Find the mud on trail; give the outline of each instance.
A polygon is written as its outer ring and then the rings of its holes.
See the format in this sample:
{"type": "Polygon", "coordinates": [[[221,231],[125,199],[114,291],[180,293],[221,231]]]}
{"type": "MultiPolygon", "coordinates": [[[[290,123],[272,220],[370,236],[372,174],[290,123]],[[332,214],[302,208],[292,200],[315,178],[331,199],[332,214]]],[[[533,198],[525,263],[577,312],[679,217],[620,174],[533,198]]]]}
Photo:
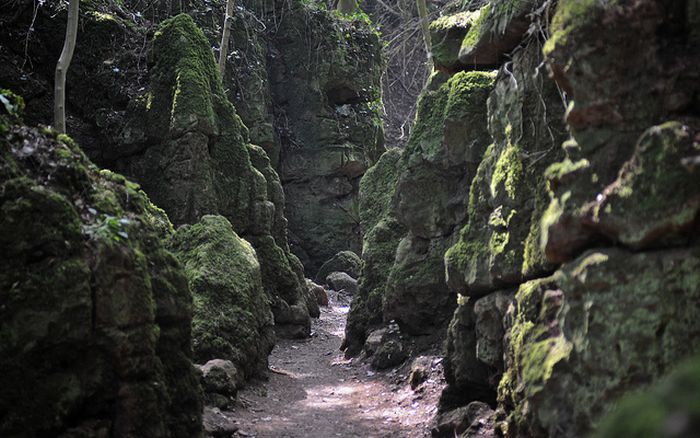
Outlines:
{"type": "Polygon", "coordinates": [[[263,438],[329,438],[333,437],[394,438],[416,438],[430,436],[430,426],[436,412],[438,399],[445,382],[439,365],[426,381],[414,391],[407,383],[407,375],[410,370],[410,363],[397,369],[380,372],[371,370],[367,362],[358,359],[346,360],[339,350],[344,333],[348,305],[331,298],[331,307],[321,308],[321,318],[312,322],[312,337],[301,341],[279,340],[270,357],[269,381],[253,383],[239,393],[236,406],[230,414],[238,423],[239,431],[233,435],[263,438]]]}

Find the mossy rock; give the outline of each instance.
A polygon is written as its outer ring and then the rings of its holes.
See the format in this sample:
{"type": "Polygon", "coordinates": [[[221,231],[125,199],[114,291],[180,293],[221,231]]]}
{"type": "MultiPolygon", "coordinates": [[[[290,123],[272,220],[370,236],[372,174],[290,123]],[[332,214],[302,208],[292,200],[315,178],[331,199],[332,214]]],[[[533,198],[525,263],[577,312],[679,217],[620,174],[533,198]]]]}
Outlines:
{"type": "Polygon", "coordinates": [[[358,255],[351,251],[341,251],[335,255],[321,266],[315,278],[316,283],[321,284],[325,284],[326,277],[333,272],[344,272],[354,279],[358,279],[362,266],[362,261],[358,255]]]}
{"type": "Polygon", "coordinates": [[[268,298],[263,287],[258,259],[252,246],[234,232],[229,221],[221,216],[204,216],[197,224],[180,226],[173,239],[172,248],[184,266],[193,295],[194,303],[193,328],[193,347],[195,360],[203,364],[213,359],[224,359],[234,363],[246,378],[263,374],[267,367],[267,358],[274,345],[274,334],[272,316],[268,298]]]}
{"type": "Polygon", "coordinates": [[[698,178],[691,173],[682,176],[682,168],[673,162],[682,149],[690,153],[689,140],[683,140],[677,129],[664,124],[677,120],[693,132],[698,131],[694,98],[699,88],[698,81],[684,74],[678,76],[672,64],[684,68],[695,63],[687,54],[693,45],[691,32],[685,27],[692,19],[681,4],[648,9],[646,4],[623,5],[619,2],[575,1],[559,1],[551,26],[551,37],[544,46],[545,57],[554,78],[569,100],[566,118],[572,136],[563,146],[567,157],[549,173],[552,200],[543,225],[545,229],[544,243],[548,260],[555,262],[569,261],[584,249],[610,239],[631,248],[676,245],[684,230],[680,223],[689,223],[682,215],[692,215],[695,194],[686,189],[698,178]],[[633,220],[625,231],[616,209],[633,204],[638,208],[642,206],[652,219],[645,225],[633,220]],[[636,92],[651,87],[664,89],[663,95],[636,92]],[[628,77],[635,77],[635,88],[619,86],[628,77]],[[600,40],[615,41],[603,50],[595,44],[600,40]],[[667,183],[656,168],[671,171],[667,183]],[[598,198],[607,192],[612,192],[609,202],[598,198]],[[606,217],[604,209],[609,207],[612,215],[606,217]],[[657,239],[653,235],[665,227],[669,229],[660,232],[657,239]],[[668,214],[671,218],[666,223],[662,217],[668,214]],[[630,166],[643,166],[638,172],[630,166]],[[651,29],[669,29],[657,33],[651,29]],[[648,165],[659,159],[658,165],[648,165]],[[658,52],[654,47],[665,47],[658,52]],[[663,194],[665,185],[669,191],[663,194]]]}
{"type": "Polygon", "coordinates": [[[530,14],[544,2],[540,0],[492,0],[479,9],[470,27],[462,40],[458,55],[459,61],[465,66],[494,67],[499,65],[505,61],[507,55],[522,42],[530,25],[530,14]]]}
{"type": "Polygon", "coordinates": [[[395,147],[384,153],[375,165],[370,168],[361,179],[359,196],[360,206],[360,219],[363,230],[363,262],[361,274],[358,280],[358,292],[353,298],[348,316],[343,347],[349,357],[360,353],[369,332],[381,325],[383,320],[382,305],[386,282],[389,276],[399,242],[407,233],[406,228],[396,219],[392,209],[391,201],[402,164],[401,158],[402,150],[395,147]]]}
{"type": "Polygon", "coordinates": [[[463,39],[479,16],[479,11],[462,11],[457,13],[442,16],[430,23],[430,34],[432,43],[431,52],[431,57],[435,65],[439,69],[445,69],[449,71],[459,70],[463,67],[459,59],[459,54],[463,39]]]}
{"type": "Polygon", "coordinates": [[[282,250],[271,236],[251,236],[250,240],[262,262],[261,266],[263,286],[271,302],[273,313],[275,317],[275,324],[278,329],[277,334],[282,337],[288,337],[289,330],[282,326],[291,324],[295,326],[291,331],[293,333],[292,337],[299,337],[308,336],[310,332],[310,322],[308,310],[305,305],[306,289],[303,277],[299,278],[295,269],[297,259],[293,255],[282,250]],[[291,306],[295,306],[294,311],[295,317],[292,322],[288,322],[287,309],[291,306]],[[305,313],[305,317],[297,316],[305,313]]]}
{"type": "Polygon", "coordinates": [[[291,245],[294,252],[311,272],[317,272],[321,265],[340,251],[347,250],[359,253],[361,249],[361,236],[358,224],[358,185],[360,177],[384,152],[381,91],[381,80],[384,64],[379,36],[361,16],[342,17],[311,2],[293,1],[285,5],[277,32],[267,42],[274,50],[274,62],[267,63],[277,120],[284,120],[284,128],[279,127],[282,156],[278,170],[285,186],[291,245]]]}
{"type": "Polygon", "coordinates": [[[402,331],[412,336],[432,333],[444,327],[447,323],[455,306],[455,294],[448,289],[445,284],[443,256],[448,244],[444,239],[424,239],[410,233],[401,240],[396,250],[396,256],[388,278],[383,299],[382,313],[385,321],[395,320],[400,326],[402,331]]]}
{"type": "Polygon", "coordinates": [[[135,435],[151,437],[197,436],[201,428],[201,402],[199,384],[192,365],[191,338],[192,299],[182,267],[164,245],[173,229],[165,213],[153,206],[138,186],[120,175],[96,168],[70,138],[45,129],[32,129],[15,125],[0,133],[0,243],[2,247],[0,277],[0,381],[4,394],[0,403],[0,434],[9,436],[28,435],[135,435]]]}
{"type": "Polygon", "coordinates": [[[619,249],[594,250],[563,266],[552,277],[524,283],[518,291],[506,344],[506,372],[499,386],[499,401],[509,413],[509,433],[538,436],[549,435],[582,436],[592,431],[622,393],[632,391],[656,379],[677,362],[697,351],[700,331],[700,308],[697,304],[700,292],[698,248],[632,253],[619,249]]]}
{"type": "Polygon", "coordinates": [[[468,216],[457,241],[445,254],[447,281],[450,288],[464,295],[478,297],[498,289],[517,285],[525,279],[541,276],[552,271],[553,266],[546,261],[540,246],[540,221],[549,202],[546,181],[543,175],[549,165],[560,160],[563,155],[559,145],[565,138],[565,128],[561,120],[563,113],[558,92],[552,82],[544,82],[535,76],[542,59],[537,43],[532,42],[514,53],[511,66],[500,70],[488,104],[489,133],[493,142],[484,153],[469,190],[468,216]]]}

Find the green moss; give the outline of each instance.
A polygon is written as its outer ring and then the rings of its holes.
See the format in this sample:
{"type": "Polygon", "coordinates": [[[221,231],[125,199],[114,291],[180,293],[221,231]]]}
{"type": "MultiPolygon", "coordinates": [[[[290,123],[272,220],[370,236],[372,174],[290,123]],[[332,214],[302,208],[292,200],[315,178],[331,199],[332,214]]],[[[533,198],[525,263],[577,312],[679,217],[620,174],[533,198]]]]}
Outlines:
{"type": "MultiPolygon", "coordinates": [[[[428,157],[435,157],[444,150],[444,140],[449,134],[446,128],[452,122],[462,121],[466,118],[471,117],[475,119],[483,115],[483,104],[494,85],[495,77],[495,72],[469,71],[462,71],[451,77],[436,90],[432,90],[428,86],[419,99],[416,120],[409,142],[406,147],[408,151],[419,149],[428,157]]],[[[415,153],[409,153],[406,157],[419,156],[415,153]]]]}
{"type": "Polygon", "coordinates": [[[569,175],[590,167],[590,162],[586,159],[581,159],[575,162],[574,162],[567,158],[563,161],[554,163],[547,168],[545,172],[545,176],[548,180],[557,181],[564,179],[569,175]]]}
{"type": "Polygon", "coordinates": [[[463,38],[479,15],[478,12],[463,11],[454,14],[441,16],[430,24],[430,31],[432,43],[431,51],[431,55],[434,61],[437,65],[444,66],[448,68],[457,68],[459,65],[459,53],[463,38]]]}
{"type": "Polygon", "coordinates": [[[169,125],[171,129],[179,130],[188,128],[193,125],[200,125],[203,130],[211,131],[216,124],[212,99],[225,95],[212,52],[208,50],[209,44],[203,33],[195,24],[191,17],[185,14],[181,14],[163,22],[154,37],[153,51],[158,54],[157,63],[152,74],[154,81],[152,95],[149,99],[151,110],[157,109],[163,113],[156,115],[163,127],[169,125]]]}
{"type": "Polygon", "coordinates": [[[392,148],[385,152],[380,158],[375,165],[369,168],[365,173],[360,182],[359,196],[360,206],[360,217],[362,228],[367,232],[373,228],[382,218],[386,217],[391,209],[391,200],[397,181],[400,170],[398,166],[402,154],[402,150],[398,148],[392,148]]]}
{"type": "Polygon", "coordinates": [[[491,3],[488,3],[480,9],[478,17],[473,23],[462,42],[461,47],[465,50],[464,48],[474,48],[480,39],[485,30],[485,26],[484,25],[491,12],[491,3]]]}
{"type": "Polygon", "coordinates": [[[263,289],[259,263],[255,252],[250,244],[237,236],[228,220],[221,216],[204,216],[199,223],[179,228],[173,239],[173,248],[183,264],[193,293],[194,303],[193,328],[193,345],[195,358],[202,363],[217,358],[229,359],[242,370],[247,378],[266,367],[268,355],[272,348],[271,325],[269,301],[263,289]]]}
{"type": "Polygon", "coordinates": [[[7,89],[0,88],[0,134],[7,131],[11,123],[16,123],[20,118],[25,107],[25,103],[22,97],[17,95],[11,91],[7,89]]]}
{"type": "Polygon", "coordinates": [[[532,397],[543,389],[552,375],[557,364],[570,356],[573,346],[562,335],[551,335],[552,328],[542,326],[537,322],[548,307],[544,302],[545,296],[544,292],[549,288],[555,278],[550,278],[534,280],[521,285],[516,295],[515,319],[508,335],[507,354],[508,365],[503,377],[499,384],[498,398],[501,403],[508,404],[513,403],[513,398],[532,397]]]}
{"type": "Polygon", "coordinates": [[[544,54],[547,56],[552,52],[560,45],[566,45],[569,36],[572,30],[576,29],[585,23],[594,21],[596,16],[596,11],[601,5],[600,0],[564,0],[558,2],[556,12],[553,18],[550,27],[550,37],[546,42],[543,49],[544,54]]]}
{"type": "Polygon", "coordinates": [[[519,193],[520,186],[524,172],[522,160],[520,156],[521,152],[519,148],[511,145],[509,145],[500,155],[498,159],[492,176],[490,185],[492,196],[497,196],[499,187],[502,185],[510,199],[515,200],[519,193]]]}
{"type": "Polygon", "coordinates": [[[700,424],[700,359],[697,357],[685,362],[660,381],[656,383],[650,388],[624,398],[614,410],[601,423],[598,429],[592,436],[610,438],[624,436],[633,436],[643,438],[650,438],[668,436],[669,428],[673,427],[676,436],[691,436],[697,431],[700,424]]]}

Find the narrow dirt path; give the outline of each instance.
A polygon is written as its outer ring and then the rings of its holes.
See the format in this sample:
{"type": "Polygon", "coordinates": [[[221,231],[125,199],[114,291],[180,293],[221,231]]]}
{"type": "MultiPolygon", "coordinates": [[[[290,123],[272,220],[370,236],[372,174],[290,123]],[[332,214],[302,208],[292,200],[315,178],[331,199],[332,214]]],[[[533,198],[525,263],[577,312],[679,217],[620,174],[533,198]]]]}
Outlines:
{"type": "Polygon", "coordinates": [[[381,373],[372,371],[367,364],[357,360],[345,360],[339,349],[342,340],[348,306],[331,303],[331,307],[322,309],[321,319],[313,321],[313,337],[302,341],[279,340],[270,358],[271,373],[269,381],[250,385],[239,393],[239,400],[232,415],[236,418],[240,429],[235,436],[266,438],[330,438],[334,437],[391,438],[414,438],[430,436],[430,423],[435,413],[440,390],[443,384],[441,372],[433,374],[415,393],[406,382],[407,366],[381,373]]]}

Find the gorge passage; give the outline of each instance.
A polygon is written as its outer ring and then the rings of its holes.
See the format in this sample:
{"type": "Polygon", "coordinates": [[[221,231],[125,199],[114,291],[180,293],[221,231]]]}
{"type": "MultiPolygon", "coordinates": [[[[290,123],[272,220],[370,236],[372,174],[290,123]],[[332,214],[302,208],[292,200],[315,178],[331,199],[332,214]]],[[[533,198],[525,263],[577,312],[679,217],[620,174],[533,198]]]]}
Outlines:
{"type": "Polygon", "coordinates": [[[700,2],[696,0],[474,0],[428,3],[425,35],[414,3],[400,0],[334,4],[302,0],[247,0],[234,4],[227,47],[221,47],[225,2],[218,0],[84,0],[80,2],[77,43],[66,81],[66,134],[53,130],[54,72],[66,29],[68,4],[58,1],[15,0],[0,10],[0,436],[14,437],[527,437],[690,437],[700,435],[700,69],[700,2]]]}

